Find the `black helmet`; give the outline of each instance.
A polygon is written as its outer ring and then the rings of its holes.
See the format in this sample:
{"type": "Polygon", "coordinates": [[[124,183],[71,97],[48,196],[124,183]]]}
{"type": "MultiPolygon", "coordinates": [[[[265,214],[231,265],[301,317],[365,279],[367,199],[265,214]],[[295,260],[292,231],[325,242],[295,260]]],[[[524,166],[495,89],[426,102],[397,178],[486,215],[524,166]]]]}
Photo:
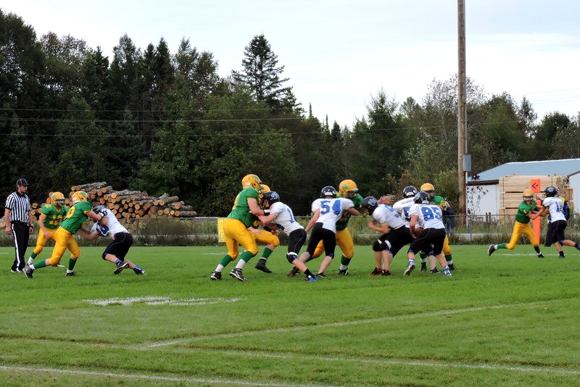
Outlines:
{"type": "Polygon", "coordinates": [[[550,186],[545,189],[546,198],[547,197],[553,197],[557,194],[557,190],[554,186],[550,186]]]}
{"type": "Polygon", "coordinates": [[[403,190],[403,197],[406,198],[413,197],[417,194],[418,190],[413,186],[406,186],[403,190]]]}
{"type": "Polygon", "coordinates": [[[325,186],[321,191],[321,195],[320,193],[321,198],[323,198],[327,196],[332,196],[334,199],[337,195],[337,192],[335,188],[331,186],[325,186]]]}
{"type": "Polygon", "coordinates": [[[100,205],[96,207],[93,210],[95,213],[100,215],[103,217],[107,216],[106,208],[104,205],[100,205]]]}
{"type": "Polygon", "coordinates": [[[429,204],[429,196],[426,192],[422,191],[415,194],[414,198],[414,202],[418,204],[429,204]]]}
{"type": "Polygon", "coordinates": [[[269,205],[271,205],[276,202],[278,202],[280,201],[280,197],[277,193],[276,191],[269,191],[265,193],[264,192],[262,199],[262,204],[264,201],[268,201],[269,205]]]}
{"type": "Polygon", "coordinates": [[[19,178],[16,183],[17,186],[27,186],[29,185],[26,179],[22,178],[19,178]]]}
{"type": "Polygon", "coordinates": [[[377,208],[378,204],[377,199],[374,197],[370,196],[365,198],[364,199],[361,205],[362,208],[367,210],[370,215],[372,215],[375,209],[377,208]]]}

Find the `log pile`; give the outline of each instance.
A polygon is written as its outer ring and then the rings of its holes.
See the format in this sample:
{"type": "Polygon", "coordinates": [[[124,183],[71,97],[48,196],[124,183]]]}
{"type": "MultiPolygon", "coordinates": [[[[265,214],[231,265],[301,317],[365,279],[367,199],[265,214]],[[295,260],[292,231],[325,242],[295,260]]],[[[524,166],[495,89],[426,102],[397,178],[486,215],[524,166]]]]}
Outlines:
{"type": "MultiPolygon", "coordinates": [[[[146,191],[115,190],[105,182],[96,182],[71,187],[71,192],[65,202],[68,207],[72,206],[72,201],[70,197],[73,193],[81,190],[87,193],[93,206],[103,205],[112,211],[118,219],[123,219],[129,222],[139,219],[144,219],[162,217],[170,217],[178,219],[191,219],[198,215],[189,204],[188,206],[176,196],[168,196],[166,193],[159,197],[149,196],[146,191]]],[[[41,212],[41,207],[43,203],[33,203],[32,206],[34,214],[38,217],[41,212]]]]}

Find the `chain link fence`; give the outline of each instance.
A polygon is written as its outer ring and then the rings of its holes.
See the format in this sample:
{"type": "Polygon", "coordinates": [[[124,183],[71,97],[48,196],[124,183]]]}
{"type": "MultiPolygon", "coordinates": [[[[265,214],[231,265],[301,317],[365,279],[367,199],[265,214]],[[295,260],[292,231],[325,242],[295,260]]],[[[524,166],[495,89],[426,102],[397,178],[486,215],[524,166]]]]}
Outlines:
{"type": "MultiPolygon", "coordinates": [[[[182,220],[162,217],[151,219],[137,219],[131,223],[122,223],[134,237],[135,245],[146,246],[205,246],[218,245],[217,217],[200,217],[188,220],[182,220]]],[[[511,236],[514,223],[514,217],[493,215],[479,216],[468,216],[456,215],[443,218],[452,244],[484,244],[508,242],[511,236]]],[[[356,245],[372,244],[378,234],[368,228],[367,223],[372,219],[366,216],[351,218],[348,228],[356,245]]],[[[566,237],[575,241],[580,241],[580,217],[573,215],[568,221],[566,237]]],[[[94,241],[87,241],[77,236],[80,246],[105,246],[110,242],[110,238],[99,238],[94,241]]],[[[2,233],[0,240],[0,246],[13,246],[13,240],[11,236],[2,233]]],[[[547,220],[542,218],[541,242],[543,243],[547,226],[547,220]]],[[[38,227],[30,238],[29,246],[35,246],[38,227]]],[[[297,221],[305,227],[310,217],[296,217],[297,221]]],[[[286,245],[287,237],[282,234],[280,238],[282,244],[286,245]]],[[[523,236],[519,243],[524,244],[530,243],[523,236]]],[[[53,242],[49,241],[46,246],[52,246],[53,242]]]]}

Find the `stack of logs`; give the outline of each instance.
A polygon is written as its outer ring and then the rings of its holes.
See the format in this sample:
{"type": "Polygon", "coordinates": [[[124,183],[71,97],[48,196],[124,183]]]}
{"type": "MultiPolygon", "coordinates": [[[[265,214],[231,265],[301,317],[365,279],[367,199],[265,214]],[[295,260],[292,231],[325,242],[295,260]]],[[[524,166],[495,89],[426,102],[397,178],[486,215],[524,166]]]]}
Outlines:
{"type": "MultiPolygon", "coordinates": [[[[172,217],[180,219],[189,219],[194,218],[197,214],[191,206],[187,205],[176,196],[168,196],[166,193],[159,197],[150,197],[145,191],[134,191],[126,190],[116,191],[105,182],[95,182],[71,187],[71,191],[69,197],[65,201],[67,206],[71,207],[72,203],[70,197],[76,191],[84,191],[89,195],[89,200],[94,206],[103,205],[112,211],[118,219],[124,219],[129,222],[138,219],[143,219],[161,217],[172,217]]],[[[42,203],[32,203],[33,211],[38,217],[40,215],[42,203]]]]}

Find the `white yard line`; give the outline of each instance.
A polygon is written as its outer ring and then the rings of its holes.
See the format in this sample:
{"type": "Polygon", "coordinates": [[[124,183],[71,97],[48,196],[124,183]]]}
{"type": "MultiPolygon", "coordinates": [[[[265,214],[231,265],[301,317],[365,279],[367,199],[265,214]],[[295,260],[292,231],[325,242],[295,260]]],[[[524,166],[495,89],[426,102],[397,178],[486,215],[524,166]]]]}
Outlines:
{"type": "Polygon", "coordinates": [[[353,320],[348,321],[286,327],[244,331],[232,333],[214,334],[155,342],[145,343],[141,347],[150,348],[156,348],[176,345],[208,339],[227,338],[285,332],[298,331],[306,329],[336,327],[355,325],[416,318],[434,317],[444,315],[508,308],[516,306],[527,306],[536,304],[540,302],[535,302],[531,303],[508,304],[478,307],[422,313],[415,313],[402,315],[388,316],[376,318],[353,320]]]}
{"type": "Polygon", "coordinates": [[[91,376],[108,377],[126,379],[134,379],[160,382],[161,381],[180,383],[203,384],[237,385],[246,386],[261,386],[284,387],[310,387],[319,385],[292,384],[290,383],[268,383],[244,381],[239,381],[218,379],[198,378],[184,377],[162,376],[135,374],[112,373],[108,372],[60,369],[48,368],[22,367],[20,366],[0,366],[0,371],[13,372],[22,372],[26,373],[30,372],[49,373],[66,374],[80,376],[91,376]]]}

